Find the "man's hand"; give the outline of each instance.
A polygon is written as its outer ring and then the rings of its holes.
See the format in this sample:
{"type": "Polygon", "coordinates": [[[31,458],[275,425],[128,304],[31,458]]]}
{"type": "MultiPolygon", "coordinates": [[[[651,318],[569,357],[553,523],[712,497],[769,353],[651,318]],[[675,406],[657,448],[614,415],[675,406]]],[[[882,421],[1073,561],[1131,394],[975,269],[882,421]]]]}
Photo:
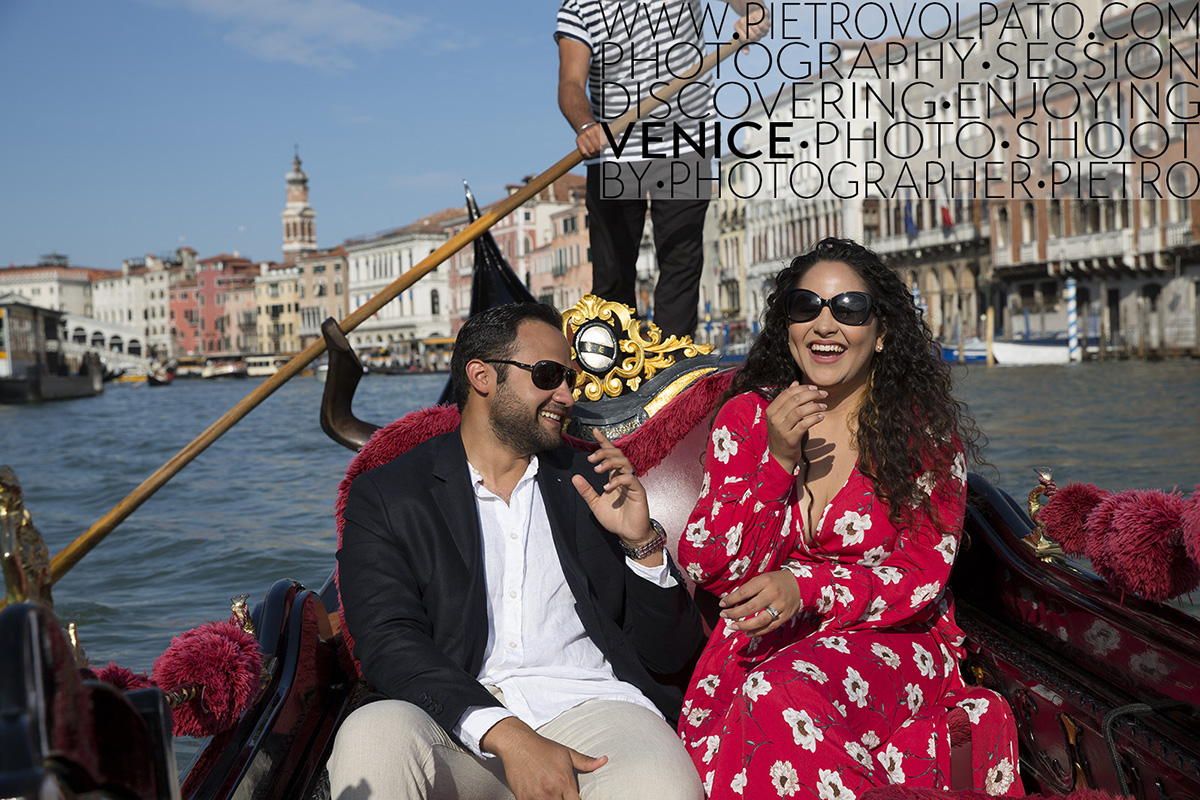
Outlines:
{"type": "Polygon", "coordinates": [[[767,35],[770,30],[770,19],[765,2],[730,3],[742,15],[735,25],[735,31],[740,41],[756,41],[767,35]]]}
{"type": "Polygon", "coordinates": [[[578,781],[575,772],[592,772],[607,763],[607,756],[593,757],[585,756],[570,748],[541,736],[516,717],[508,717],[495,724],[480,741],[481,749],[499,756],[504,766],[505,777],[516,800],[579,800],[578,781]]]}
{"type": "Polygon", "coordinates": [[[722,608],[721,617],[733,621],[730,627],[751,636],[761,636],[786,624],[800,609],[800,590],[795,576],[787,570],[780,570],[755,577],[725,596],[719,603],[722,608]],[[776,614],[766,611],[768,607],[773,608],[776,614]]]}
{"type": "Polygon", "coordinates": [[[608,472],[609,481],[605,484],[603,494],[597,493],[582,475],[577,475],[572,478],[573,483],[601,525],[618,536],[630,547],[637,547],[648,543],[655,535],[651,527],[646,492],[634,473],[632,465],[619,449],[598,429],[593,429],[593,435],[601,447],[587,457],[595,466],[595,472],[608,472]]]}
{"type": "Polygon", "coordinates": [[[770,453],[783,468],[790,473],[801,459],[801,445],[804,434],[822,418],[827,405],[821,402],[827,396],[827,392],[808,385],[802,386],[794,380],[791,385],[784,390],[768,405],[766,412],[770,453]]]}

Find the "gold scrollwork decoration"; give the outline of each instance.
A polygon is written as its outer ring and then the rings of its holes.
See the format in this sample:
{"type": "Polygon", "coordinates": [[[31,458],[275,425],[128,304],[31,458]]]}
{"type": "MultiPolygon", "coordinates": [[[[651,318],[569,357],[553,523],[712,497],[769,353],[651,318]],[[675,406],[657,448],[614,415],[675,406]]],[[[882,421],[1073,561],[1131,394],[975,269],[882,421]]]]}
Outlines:
{"type": "Polygon", "coordinates": [[[586,371],[581,372],[575,388],[576,400],[581,396],[593,402],[605,396],[617,397],[627,390],[633,392],[658,372],[675,364],[678,358],[688,358],[710,353],[714,346],[696,344],[690,336],[669,336],[664,340],[661,330],[653,323],[647,324],[644,336],[641,322],[633,317],[632,309],[623,304],[605,300],[595,295],[587,294],[563,314],[563,330],[568,337],[586,323],[597,320],[614,326],[618,337],[617,348],[625,357],[619,359],[610,370],[601,377],[586,371]]]}
{"type": "Polygon", "coordinates": [[[6,587],[5,603],[9,605],[22,602],[36,602],[52,609],[50,558],[44,540],[33,524],[28,510],[24,507],[22,491],[18,479],[11,468],[4,466],[0,468],[0,555],[6,587]]]}

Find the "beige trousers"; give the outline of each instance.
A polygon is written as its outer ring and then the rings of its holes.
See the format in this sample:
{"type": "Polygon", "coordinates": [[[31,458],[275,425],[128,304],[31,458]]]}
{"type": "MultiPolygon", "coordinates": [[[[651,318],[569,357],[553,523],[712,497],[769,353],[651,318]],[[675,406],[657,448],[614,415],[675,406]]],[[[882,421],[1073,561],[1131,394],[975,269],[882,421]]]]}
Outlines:
{"type": "MultiPolygon", "coordinates": [[[[505,778],[500,758],[480,758],[460,746],[419,707],[402,701],[384,700],[367,704],[353,712],[339,729],[328,764],[332,800],[513,800],[505,778]]],[[[609,761],[594,772],[577,774],[582,800],[703,800],[703,788],[692,762],[674,730],[655,713],[631,703],[595,699],[569,709],[538,729],[541,735],[590,756],[608,755],[609,761]]]]}

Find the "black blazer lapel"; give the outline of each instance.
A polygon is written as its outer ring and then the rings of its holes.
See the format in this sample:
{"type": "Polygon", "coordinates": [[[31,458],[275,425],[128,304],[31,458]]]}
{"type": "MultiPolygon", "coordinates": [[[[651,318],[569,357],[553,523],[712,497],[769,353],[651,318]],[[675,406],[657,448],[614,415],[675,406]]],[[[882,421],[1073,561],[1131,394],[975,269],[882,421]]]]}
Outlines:
{"type": "Polygon", "coordinates": [[[432,473],[434,477],[431,492],[434,502],[445,521],[451,538],[458,549],[473,583],[480,590],[482,598],[483,578],[481,571],[481,531],[467,462],[460,435],[456,432],[446,436],[434,458],[432,473]]]}

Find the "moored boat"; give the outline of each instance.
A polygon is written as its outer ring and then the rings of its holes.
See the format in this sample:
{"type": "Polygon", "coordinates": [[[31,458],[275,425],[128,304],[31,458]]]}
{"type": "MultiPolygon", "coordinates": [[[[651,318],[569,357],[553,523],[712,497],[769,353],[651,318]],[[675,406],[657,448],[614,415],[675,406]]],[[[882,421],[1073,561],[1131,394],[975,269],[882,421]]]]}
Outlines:
{"type": "Polygon", "coordinates": [[[20,403],[79,398],[101,394],[103,387],[103,369],[98,355],[90,351],[73,353],[63,331],[61,312],[32,305],[13,295],[0,296],[0,403],[20,403]]]}

